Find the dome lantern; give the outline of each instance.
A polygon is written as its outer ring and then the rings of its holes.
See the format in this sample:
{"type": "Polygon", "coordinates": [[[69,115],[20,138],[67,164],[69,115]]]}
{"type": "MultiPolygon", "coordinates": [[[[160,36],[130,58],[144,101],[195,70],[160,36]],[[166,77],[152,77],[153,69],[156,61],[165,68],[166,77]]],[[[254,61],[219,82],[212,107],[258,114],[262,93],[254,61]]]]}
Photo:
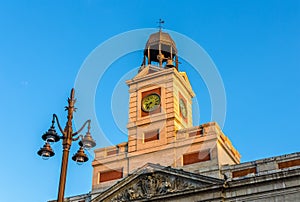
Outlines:
{"type": "Polygon", "coordinates": [[[175,67],[178,71],[178,60],[176,44],[175,43],[169,34],[165,32],[161,32],[161,28],[158,32],[151,34],[146,44],[144,51],[144,56],[143,65],[150,65],[154,63],[155,62],[159,64],[159,67],[171,68],[175,67]]]}

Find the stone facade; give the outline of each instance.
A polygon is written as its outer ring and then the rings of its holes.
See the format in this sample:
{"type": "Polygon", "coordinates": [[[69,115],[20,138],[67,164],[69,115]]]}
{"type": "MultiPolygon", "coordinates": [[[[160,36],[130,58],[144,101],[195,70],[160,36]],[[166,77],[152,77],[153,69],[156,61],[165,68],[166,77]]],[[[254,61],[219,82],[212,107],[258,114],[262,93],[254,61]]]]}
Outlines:
{"type": "Polygon", "coordinates": [[[141,152],[132,152],[126,151],[126,143],[120,144],[114,147],[110,147],[99,149],[95,151],[95,159],[93,163],[94,168],[93,179],[93,189],[98,189],[103,190],[115,183],[118,179],[102,182],[100,178],[101,172],[105,172],[109,170],[117,170],[122,168],[124,177],[140,167],[150,162],[158,163],[164,166],[171,166],[175,168],[181,168],[187,171],[197,173],[201,173],[205,175],[218,178],[222,177],[220,170],[221,165],[225,164],[235,164],[239,163],[240,155],[234,148],[229,140],[222,132],[216,123],[212,122],[195,127],[179,130],[176,134],[176,138],[173,142],[163,146],[146,149],[141,152]],[[199,155],[195,162],[189,162],[185,165],[184,159],[185,155],[194,154],[199,155]],[[207,152],[208,158],[202,160],[201,151],[207,152]]]}
{"type": "Polygon", "coordinates": [[[172,59],[177,57],[176,45],[169,35],[160,31],[150,36],[144,54],[144,62],[138,74],[127,82],[129,89],[129,110],[127,127],[128,131],[128,141],[117,145],[95,150],[95,158],[92,164],[93,168],[92,191],[84,195],[67,198],[65,201],[86,202],[153,201],[172,201],[176,202],[199,201],[286,201],[291,202],[300,201],[300,153],[291,154],[244,163],[240,163],[240,154],[233,146],[231,142],[215,122],[206,123],[198,126],[193,126],[192,119],[192,100],[194,94],[186,73],[178,71],[178,64],[176,60],[176,66],[172,64],[172,59]],[[152,106],[154,101],[159,101],[152,110],[145,110],[143,100],[150,95],[155,95],[156,100],[148,102],[146,106],[152,106]],[[159,62],[159,66],[152,65],[152,61],[159,62]],[[158,46],[158,50],[151,49],[158,46]],[[165,61],[169,62],[163,67],[165,61]]]}
{"type": "Polygon", "coordinates": [[[196,173],[149,163],[133,172],[128,176],[118,181],[113,185],[104,191],[95,190],[85,195],[71,197],[66,199],[67,202],[74,202],[127,201],[168,201],[172,202],[201,201],[216,201],[214,202],[227,201],[276,202],[295,202],[300,201],[300,152],[291,154],[274,157],[233,165],[223,165],[219,170],[223,177],[218,178],[203,175],[201,172],[196,173]]]}

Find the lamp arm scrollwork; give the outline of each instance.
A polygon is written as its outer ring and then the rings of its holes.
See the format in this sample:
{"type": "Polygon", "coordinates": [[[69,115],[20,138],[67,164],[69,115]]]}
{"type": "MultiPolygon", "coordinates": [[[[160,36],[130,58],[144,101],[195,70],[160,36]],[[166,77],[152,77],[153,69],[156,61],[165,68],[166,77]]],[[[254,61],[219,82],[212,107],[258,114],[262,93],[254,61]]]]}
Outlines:
{"type": "Polygon", "coordinates": [[[65,135],[65,133],[60,124],[58,118],[56,114],[53,114],[53,121],[55,119],[57,124],[60,131],[63,135],[64,136],[60,137],[62,139],[65,135]]]}
{"type": "Polygon", "coordinates": [[[83,136],[84,135],[80,135],[75,138],[72,138],[72,141],[77,141],[80,137],[82,140],[83,136]]]}
{"type": "Polygon", "coordinates": [[[77,135],[83,130],[87,123],[88,125],[88,132],[90,130],[90,126],[91,120],[87,120],[78,131],[72,134],[72,138],[73,137],[77,135]]]}

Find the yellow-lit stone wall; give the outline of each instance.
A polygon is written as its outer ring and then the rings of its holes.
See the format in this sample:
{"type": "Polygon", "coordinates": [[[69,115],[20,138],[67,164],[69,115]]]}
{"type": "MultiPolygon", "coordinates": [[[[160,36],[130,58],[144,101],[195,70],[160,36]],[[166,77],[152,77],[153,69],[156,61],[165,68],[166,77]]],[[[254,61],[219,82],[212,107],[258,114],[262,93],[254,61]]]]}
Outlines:
{"type": "Polygon", "coordinates": [[[104,182],[98,179],[101,173],[111,170],[119,170],[122,168],[124,178],[130,173],[148,163],[157,163],[163,166],[170,166],[183,169],[187,171],[199,173],[206,175],[220,178],[220,166],[224,164],[232,164],[239,163],[240,156],[234,148],[229,140],[222,132],[218,125],[213,122],[193,127],[192,122],[192,100],[194,93],[188,80],[187,75],[183,72],[178,72],[175,68],[165,69],[155,67],[148,65],[137,76],[126,82],[129,87],[129,111],[127,128],[128,130],[128,142],[114,146],[95,150],[95,159],[93,163],[94,170],[93,175],[93,189],[103,189],[110,186],[121,179],[104,182]],[[161,102],[160,109],[146,115],[142,110],[142,98],[150,92],[160,92],[160,96],[161,102]],[[180,114],[179,103],[179,98],[183,98],[186,103],[187,111],[187,117],[185,118],[180,114]],[[158,139],[155,138],[150,141],[145,141],[144,135],[157,130],[159,132],[158,139]],[[189,156],[193,157],[192,163],[184,163],[184,156],[187,160],[185,162],[190,162],[189,156]],[[203,159],[200,155],[205,153],[209,154],[203,159]],[[114,151],[117,147],[118,151],[114,151]]]}

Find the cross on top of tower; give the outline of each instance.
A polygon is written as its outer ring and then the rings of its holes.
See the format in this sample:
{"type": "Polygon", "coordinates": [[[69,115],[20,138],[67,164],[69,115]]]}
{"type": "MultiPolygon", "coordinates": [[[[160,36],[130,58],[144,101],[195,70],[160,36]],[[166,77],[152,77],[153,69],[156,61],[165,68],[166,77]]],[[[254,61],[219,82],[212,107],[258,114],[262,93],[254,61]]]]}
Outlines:
{"type": "Polygon", "coordinates": [[[159,30],[160,32],[163,27],[163,23],[164,25],[165,21],[161,19],[159,19],[158,23],[157,21],[159,30]]]}

